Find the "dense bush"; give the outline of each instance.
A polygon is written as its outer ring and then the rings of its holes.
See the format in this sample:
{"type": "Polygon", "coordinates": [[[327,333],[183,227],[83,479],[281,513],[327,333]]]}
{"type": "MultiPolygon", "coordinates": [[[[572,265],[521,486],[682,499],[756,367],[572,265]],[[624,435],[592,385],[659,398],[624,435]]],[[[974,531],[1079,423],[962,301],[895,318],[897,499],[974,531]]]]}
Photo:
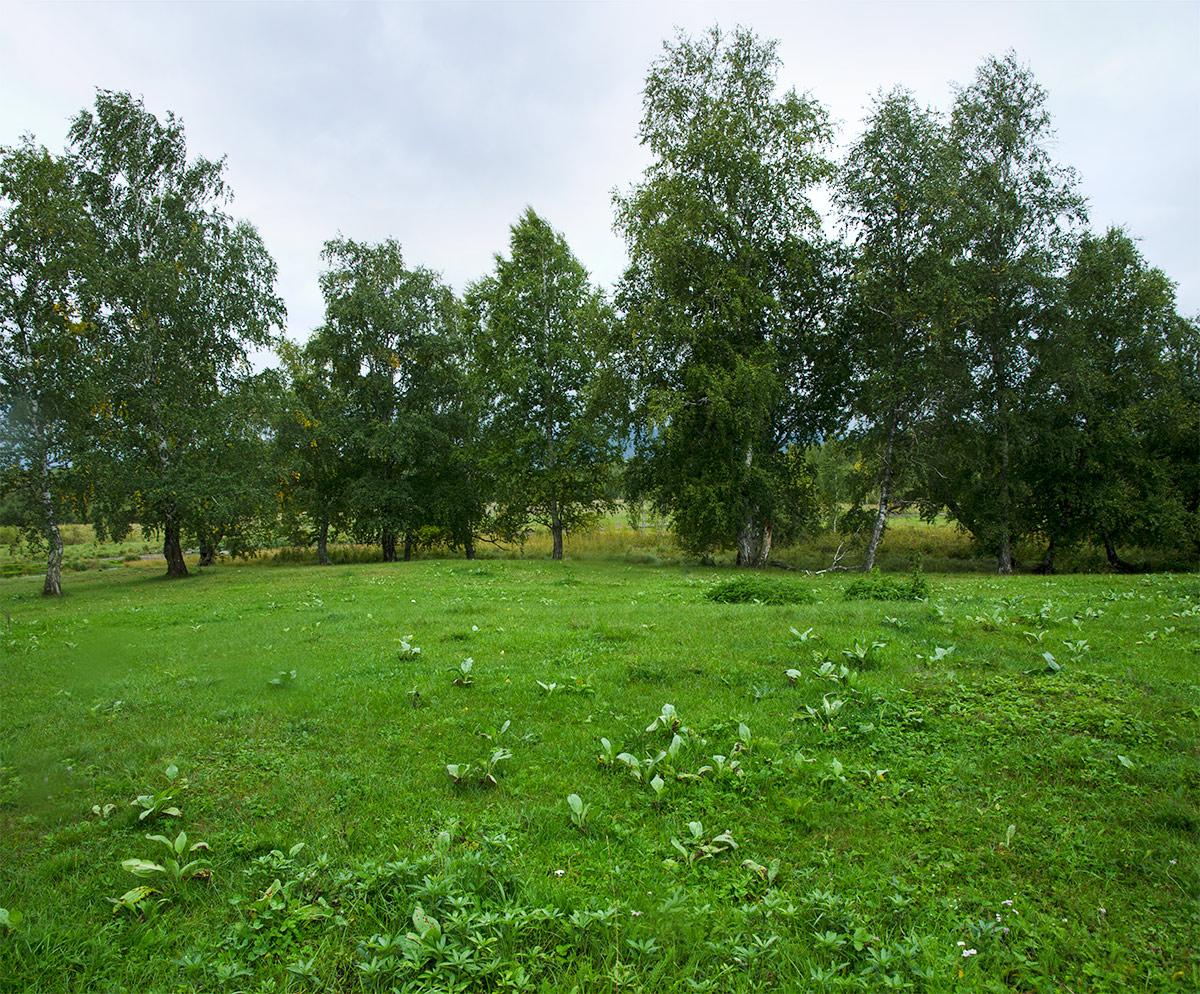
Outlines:
{"type": "Polygon", "coordinates": [[[921,600],[929,597],[929,587],[925,575],[917,565],[907,578],[889,578],[882,575],[877,568],[855,579],[844,589],[844,600],[873,600],[888,601],[921,600]]]}
{"type": "Polygon", "coordinates": [[[721,603],[748,603],[781,604],[810,603],[815,600],[815,595],[810,589],[779,581],[760,574],[741,574],[721,582],[709,590],[706,595],[709,600],[721,603]]]}

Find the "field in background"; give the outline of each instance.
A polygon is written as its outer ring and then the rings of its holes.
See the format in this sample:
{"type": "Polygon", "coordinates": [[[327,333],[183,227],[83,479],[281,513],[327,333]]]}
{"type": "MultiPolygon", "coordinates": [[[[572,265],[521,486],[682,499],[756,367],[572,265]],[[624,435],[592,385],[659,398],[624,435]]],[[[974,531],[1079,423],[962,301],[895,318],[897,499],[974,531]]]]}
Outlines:
{"type": "Polygon", "coordinates": [[[617,563],[463,560],[262,570],[235,564],[169,583],[154,562],[73,576],[62,601],[42,600],[37,578],[0,579],[3,638],[0,731],[0,990],[681,991],[1191,991],[1200,988],[1200,583],[1195,576],[1049,577],[932,576],[928,602],[845,602],[846,576],[768,578],[802,604],[715,603],[706,596],[730,571],[617,563]],[[187,831],[180,859],[146,834],[172,841],[187,831]]]}
{"type": "MultiPolygon", "coordinates": [[[[995,571],[995,559],[973,546],[970,537],[942,517],[931,523],[913,515],[892,515],[877,554],[876,565],[884,572],[908,572],[918,561],[926,571],[950,573],[995,571]]],[[[685,565],[689,560],[679,548],[667,522],[635,524],[624,512],[602,519],[598,526],[566,535],[565,555],[568,560],[617,562],[642,565],[685,565]]],[[[63,525],[65,583],[70,584],[72,573],[125,566],[161,554],[161,537],[143,533],[138,525],[123,542],[96,542],[91,525],[63,525]]],[[[792,546],[776,546],[772,559],[809,573],[829,569],[834,563],[854,570],[864,561],[865,537],[831,533],[826,529],[792,546]]],[[[0,527],[0,575],[15,576],[45,573],[44,554],[28,547],[14,527],[0,527]]],[[[532,528],[523,543],[479,542],[478,559],[550,559],[551,541],[547,528],[532,528]]],[[[316,565],[316,549],[281,546],[239,559],[222,558],[220,565],[316,565]]],[[[1060,573],[1106,572],[1109,568],[1102,548],[1087,544],[1060,554],[1055,564],[1060,573]]],[[[335,543],[330,546],[331,559],[338,564],[381,562],[381,550],[376,546],[335,543]]],[[[1125,551],[1125,557],[1153,569],[1195,569],[1197,564],[1170,562],[1152,550],[1125,551]]],[[[1043,559],[1044,547],[1037,543],[1022,543],[1014,549],[1023,570],[1030,571],[1043,559]]],[[[461,559],[462,552],[436,545],[417,549],[416,559],[461,559]]],[[[716,566],[732,563],[731,552],[716,558],[716,566]]],[[[191,568],[198,557],[193,553],[185,557],[191,568]]]]}

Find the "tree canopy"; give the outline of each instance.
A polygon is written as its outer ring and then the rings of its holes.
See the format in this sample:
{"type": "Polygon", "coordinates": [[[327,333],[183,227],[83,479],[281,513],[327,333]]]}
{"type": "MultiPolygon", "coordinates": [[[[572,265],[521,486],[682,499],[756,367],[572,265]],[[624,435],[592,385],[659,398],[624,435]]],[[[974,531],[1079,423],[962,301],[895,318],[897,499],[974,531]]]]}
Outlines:
{"type": "Polygon", "coordinates": [[[221,487],[206,453],[221,445],[231,425],[219,416],[221,389],[249,372],[248,349],[267,345],[285,310],[274,290],[276,268],[254,228],[224,213],[230,196],[223,180],[223,161],[188,157],[183,127],[171,114],[161,122],[130,94],[99,91],[94,111],[82,111],[69,127],[70,155],[97,246],[97,322],[102,344],[96,371],[110,399],[98,410],[87,455],[98,480],[92,513],[100,531],[123,532],[132,520],[162,531],[168,576],[187,575],[179,535],[221,487]]]}
{"type": "Polygon", "coordinates": [[[635,490],[673,517],[681,543],[699,554],[736,546],[739,565],[765,564],[776,529],[804,516],[803,447],[828,426],[838,403],[845,358],[829,329],[834,287],[832,251],[820,235],[820,219],[810,199],[814,187],[832,174],[826,153],[832,134],[825,110],[815,102],[792,91],[776,95],[779,62],[774,45],[741,28],[728,37],[715,28],[696,41],[681,34],[654,64],[646,83],[640,138],[654,158],[641,183],[617,200],[617,222],[627,240],[631,261],[620,292],[640,394],[640,431],[634,469],[635,490]]]}
{"type": "Polygon", "coordinates": [[[1174,286],[1122,228],[1091,234],[1075,173],[1054,159],[1048,96],[1013,53],[986,59],[946,112],[920,106],[902,86],[877,96],[840,162],[831,161],[833,129],[825,109],[810,96],[780,87],[778,47],[746,29],[713,29],[693,38],[678,32],[648,70],[638,136],[651,158],[642,177],[614,197],[615,219],[630,261],[612,297],[595,284],[563,235],[530,207],[511,225],[507,251],[459,297],[436,272],[406,260],[397,239],[331,238],[322,252],[325,319],[304,344],[276,339],[284,316],[273,262],[255,228],[231,216],[224,160],[190,156],[180,120],[153,116],[138,97],[104,90],[71,122],[61,155],[28,138],[0,152],[0,493],[4,513],[47,551],[46,594],[61,593],[62,520],[87,517],[100,535],[122,536],[134,521],[162,535],[168,575],[186,575],[183,540],[196,541],[201,563],[283,539],[316,545],[323,564],[336,536],[377,544],[390,562],[429,544],[474,551],[478,540],[521,541],[534,523],[546,526],[559,559],[567,536],[628,499],[667,514],[686,553],[704,558],[732,549],[740,566],[765,566],[774,548],[825,522],[863,539],[863,568],[871,569],[892,510],[916,505],[928,516],[946,513],[1009,573],[1026,542],[1049,571],[1058,552],[1083,542],[1102,546],[1113,569],[1134,569],[1121,550],[1143,545],[1195,560],[1200,551],[1200,324],[1178,313],[1174,286]],[[281,366],[254,372],[249,355],[274,345],[281,366]],[[838,236],[817,207],[832,193],[838,236]]]}
{"type": "Polygon", "coordinates": [[[491,478],[505,481],[493,495],[498,530],[509,538],[521,534],[530,522],[539,522],[551,529],[553,559],[563,558],[563,531],[587,522],[599,512],[613,510],[623,417],[616,398],[610,357],[614,341],[614,314],[562,237],[530,207],[511,228],[509,257],[497,256],[494,273],[474,284],[466,294],[486,404],[487,457],[491,478]]]}

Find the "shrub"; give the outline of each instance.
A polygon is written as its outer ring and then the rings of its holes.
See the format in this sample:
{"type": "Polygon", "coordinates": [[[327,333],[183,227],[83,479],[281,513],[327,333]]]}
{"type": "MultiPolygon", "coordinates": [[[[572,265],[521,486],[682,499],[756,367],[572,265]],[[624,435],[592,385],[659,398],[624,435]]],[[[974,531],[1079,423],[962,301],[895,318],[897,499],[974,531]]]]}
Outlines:
{"type": "Polygon", "coordinates": [[[844,600],[876,600],[885,601],[918,600],[926,599],[929,595],[929,588],[927,580],[918,563],[906,579],[891,579],[883,576],[877,568],[855,579],[844,589],[844,600]]]}
{"type": "Polygon", "coordinates": [[[810,589],[779,581],[760,574],[740,574],[718,584],[709,590],[706,595],[710,600],[721,603],[744,603],[783,604],[810,603],[815,600],[815,595],[810,589]]]}

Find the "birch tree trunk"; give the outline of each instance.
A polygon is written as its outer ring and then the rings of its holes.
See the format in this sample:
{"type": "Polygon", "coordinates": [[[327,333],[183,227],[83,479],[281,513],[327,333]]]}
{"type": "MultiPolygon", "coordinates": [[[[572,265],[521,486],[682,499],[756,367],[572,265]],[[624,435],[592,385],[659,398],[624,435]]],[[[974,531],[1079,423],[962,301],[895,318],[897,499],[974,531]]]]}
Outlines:
{"type": "MultiPolygon", "coordinates": [[[[757,508],[747,508],[737,535],[737,566],[742,567],[753,567],[757,565],[758,555],[760,547],[760,530],[756,520],[757,514],[757,508]]],[[[753,465],[753,444],[748,442],[744,463],[747,470],[753,465]]]]}
{"type": "Polygon", "coordinates": [[[47,570],[43,592],[43,596],[62,596],[61,573],[63,557],[63,545],[54,510],[52,495],[47,487],[42,490],[42,498],[45,516],[45,532],[49,548],[47,560],[47,570]]]}
{"type": "Polygon", "coordinates": [[[772,545],[773,521],[768,521],[764,524],[761,542],[753,564],[757,568],[765,568],[768,563],[772,545]]]}
{"type": "Polygon", "coordinates": [[[889,491],[892,472],[892,462],[896,424],[894,413],[889,423],[887,440],[885,447],[878,508],[867,547],[863,567],[863,572],[870,572],[874,565],[877,549],[887,520],[889,491]]]}
{"type": "Polygon", "coordinates": [[[32,397],[30,403],[32,433],[36,439],[39,479],[39,497],[43,510],[43,530],[48,546],[47,569],[43,592],[44,596],[62,596],[61,572],[63,556],[63,543],[58,525],[50,479],[50,462],[40,407],[36,399],[32,397]]]}

